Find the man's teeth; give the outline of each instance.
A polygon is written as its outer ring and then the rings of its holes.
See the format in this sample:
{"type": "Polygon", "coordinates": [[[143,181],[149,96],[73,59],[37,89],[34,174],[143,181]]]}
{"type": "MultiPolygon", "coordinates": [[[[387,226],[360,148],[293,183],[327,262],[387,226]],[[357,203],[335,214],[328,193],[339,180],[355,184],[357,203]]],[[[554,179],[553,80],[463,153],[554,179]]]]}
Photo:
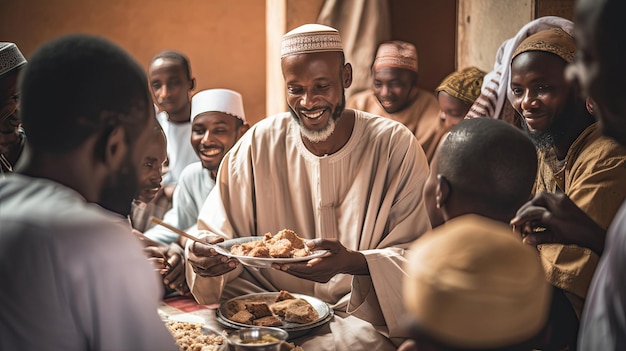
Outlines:
{"type": "Polygon", "coordinates": [[[202,151],[202,154],[206,156],[214,156],[218,154],[219,154],[220,151],[217,149],[208,149],[210,150],[206,150],[202,151]]]}
{"type": "Polygon", "coordinates": [[[319,117],[323,114],[324,110],[321,110],[315,113],[310,113],[302,112],[303,115],[310,119],[314,119],[319,117]]]}

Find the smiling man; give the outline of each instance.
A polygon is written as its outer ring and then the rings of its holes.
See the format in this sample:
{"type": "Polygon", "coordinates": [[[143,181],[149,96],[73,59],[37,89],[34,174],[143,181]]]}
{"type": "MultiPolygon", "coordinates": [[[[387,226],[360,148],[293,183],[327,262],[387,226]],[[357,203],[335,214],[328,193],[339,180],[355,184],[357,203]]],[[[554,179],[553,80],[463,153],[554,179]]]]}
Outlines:
{"type": "Polygon", "coordinates": [[[372,66],[373,80],[373,89],[356,94],[349,99],[347,106],[353,108],[389,118],[402,123],[410,129],[418,140],[425,152],[430,163],[438,143],[445,130],[444,123],[439,116],[439,105],[434,95],[418,87],[418,58],[417,51],[414,45],[406,42],[398,41],[381,43],[372,66]]]}
{"type": "Polygon", "coordinates": [[[263,235],[288,228],[309,241],[310,249],[327,249],[331,254],[303,263],[276,265],[271,269],[258,269],[239,266],[237,261],[218,254],[211,246],[195,242],[189,245],[189,261],[193,269],[189,269],[187,279],[194,295],[200,303],[216,303],[244,293],[289,291],[314,296],[328,303],[334,308],[336,317],[302,342],[303,349],[346,350],[396,350],[394,342],[403,337],[397,318],[402,311],[401,286],[405,249],[430,227],[421,191],[428,173],[426,158],[416,139],[406,127],[393,120],[363,112],[344,108],[344,90],[350,86],[352,79],[351,64],[345,63],[339,32],[332,27],[310,24],[296,28],[282,37],[281,64],[290,111],[269,117],[255,124],[224,157],[215,188],[208,197],[199,216],[198,229],[209,230],[208,241],[263,235]]]}
{"type": "MultiPolygon", "coordinates": [[[[561,29],[549,29],[530,36],[519,45],[512,59],[509,101],[525,122],[523,126],[538,148],[539,164],[534,192],[564,193],[581,209],[606,231],[626,195],[626,150],[614,141],[602,135],[595,118],[587,112],[584,97],[578,97],[575,85],[567,81],[564,74],[567,64],[572,62],[576,48],[573,38],[561,29]]],[[[589,285],[604,245],[604,236],[600,235],[590,241],[582,237],[573,237],[566,241],[547,244],[542,242],[551,240],[549,225],[547,231],[538,236],[531,231],[525,242],[536,245],[539,250],[549,283],[564,291],[579,318],[589,285]]],[[[522,212],[532,209],[523,207],[522,212]]],[[[516,221],[517,226],[524,224],[516,221]]]]}

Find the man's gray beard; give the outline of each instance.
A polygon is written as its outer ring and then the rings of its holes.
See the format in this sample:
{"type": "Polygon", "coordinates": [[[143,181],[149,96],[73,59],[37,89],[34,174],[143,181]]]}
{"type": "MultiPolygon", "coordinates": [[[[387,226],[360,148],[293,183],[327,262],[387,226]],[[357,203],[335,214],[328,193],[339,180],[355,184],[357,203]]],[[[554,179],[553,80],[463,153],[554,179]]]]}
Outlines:
{"type": "Polygon", "coordinates": [[[324,129],[316,131],[311,130],[305,127],[301,120],[295,111],[288,105],[291,114],[294,119],[299,126],[302,135],[312,143],[319,143],[327,140],[333,133],[336,127],[336,122],[341,116],[344,110],[345,106],[345,94],[342,97],[342,103],[336,108],[324,129]]]}

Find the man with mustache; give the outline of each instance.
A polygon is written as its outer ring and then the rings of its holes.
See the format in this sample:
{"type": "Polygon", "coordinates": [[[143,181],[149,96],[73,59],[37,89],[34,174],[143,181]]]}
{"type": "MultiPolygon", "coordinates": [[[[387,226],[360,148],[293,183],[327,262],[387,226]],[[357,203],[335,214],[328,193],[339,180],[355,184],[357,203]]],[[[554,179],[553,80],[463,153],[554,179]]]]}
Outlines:
{"type": "MultiPolygon", "coordinates": [[[[519,211],[512,223],[519,226],[531,221],[551,229],[550,235],[544,237],[538,233],[533,240],[540,242],[554,242],[575,244],[582,241],[589,247],[606,233],[606,244],[600,247],[604,249],[593,278],[582,316],[579,338],[579,350],[622,350],[626,348],[626,313],[624,307],[626,303],[626,286],[624,278],[626,238],[626,207],[622,204],[607,231],[582,209],[578,203],[564,194],[540,193],[519,211]]],[[[618,0],[580,0],[576,3],[574,32],[579,51],[575,62],[568,67],[568,77],[580,84],[582,92],[594,101],[594,114],[598,119],[598,131],[626,147],[626,105],[623,97],[626,90],[623,83],[626,78],[623,63],[626,58],[626,23],[622,16],[623,2],[618,0]]],[[[619,191],[620,187],[617,183],[612,189],[619,191]]]]}
{"type": "MultiPolygon", "coordinates": [[[[249,128],[245,118],[242,96],[237,92],[227,89],[212,89],[198,92],[192,99],[192,107],[191,111],[192,121],[191,144],[200,160],[186,167],[181,174],[173,199],[173,206],[164,216],[165,222],[178,228],[185,230],[195,226],[201,208],[206,198],[214,187],[218,169],[223,157],[249,128]]],[[[170,267],[163,277],[166,286],[183,294],[188,292],[183,269],[184,256],[180,245],[184,246],[184,241],[175,233],[161,226],[156,226],[145,232],[146,236],[155,241],[168,245],[159,247],[152,246],[147,249],[156,257],[164,257],[168,260],[170,267]]]]}
{"type": "Polygon", "coordinates": [[[157,313],[159,298],[159,283],[143,253],[140,243],[132,234],[127,218],[132,200],[139,192],[137,170],[145,156],[146,146],[157,125],[147,86],[147,80],[142,68],[123,50],[107,40],[87,35],[70,35],[45,43],[35,52],[20,79],[22,120],[29,133],[30,159],[24,170],[0,180],[0,276],[3,286],[0,292],[0,350],[176,350],[176,345],[157,313]],[[62,108],[50,109],[61,101],[66,101],[62,108]],[[69,92],[73,99],[67,101],[69,92]]]}
{"type": "Polygon", "coordinates": [[[19,102],[19,93],[17,88],[18,74],[26,64],[26,60],[18,48],[14,43],[4,42],[0,42],[0,175],[7,173],[13,172],[14,168],[24,149],[26,137],[23,128],[22,128],[18,110],[19,102]]]}
{"type": "MultiPolygon", "coordinates": [[[[534,192],[562,193],[566,195],[599,226],[606,230],[626,197],[626,149],[602,134],[594,117],[589,113],[585,104],[585,98],[578,95],[574,85],[565,78],[565,67],[573,61],[576,48],[573,38],[562,29],[554,28],[535,33],[520,43],[512,57],[509,100],[523,121],[522,126],[538,148],[539,165],[534,192]]],[[[580,316],[591,280],[604,246],[604,235],[600,234],[587,240],[585,236],[571,236],[569,241],[552,243],[550,226],[542,227],[531,222],[521,223],[515,220],[517,226],[524,224],[523,233],[526,243],[537,247],[542,260],[548,281],[559,291],[563,291],[575,313],[574,324],[580,316]],[[536,233],[545,229],[545,233],[536,233]]],[[[576,328],[571,333],[572,345],[576,342],[576,328]]],[[[566,320],[571,311],[562,311],[562,320],[566,320]]]]}
{"type": "MultiPolygon", "coordinates": [[[[165,136],[162,130],[160,128],[153,130],[153,135],[147,146],[148,150],[139,169],[140,185],[139,193],[132,203],[130,218],[132,227],[141,232],[150,227],[149,217],[155,212],[155,208],[148,209],[156,195],[161,190],[162,170],[167,157],[165,136]]],[[[163,215],[164,211],[160,214],[163,215]]]]}
{"type": "Polygon", "coordinates": [[[440,113],[439,104],[433,94],[422,89],[417,86],[418,76],[418,57],[416,47],[411,43],[399,41],[393,41],[380,44],[374,61],[372,65],[373,83],[372,89],[357,94],[349,99],[347,106],[353,108],[389,118],[402,123],[411,130],[423,148],[430,163],[440,139],[446,129],[443,120],[439,117],[440,113]]]}
{"type": "Polygon", "coordinates": [[[187,269],[187,281],[196,299],[203,304],[216,303],[240,294],[284,290],[314,296],[330,304],[336,313],[334,319],[301,342],[303,349],[395,350],[404,337],[397,318],[402,312],[401,286],[405,248],[431,227],[421,193],[428,171],[426,156],[412,133],[399,122],[360,111],[344,108],[344,90],[350,86],[352,79],[351,65],[345,62],[339,33],[335,28],[309,23],[284,34],[281,51],[281,64],[290,111],[269,117],[255,124],[223,159],[216,183],[199,214],[198,229],[210,231],[205,238],[208,242],[240,237],[259,236],[288,228],[307,240],[311,250],[329,249],[329,255],[306,262],[276,265],[269,269],[259,269],[240,266],[237,260],[220,255],[210,246],[199,243],[189,243],[189,261],[193,269],[187,269]]]}

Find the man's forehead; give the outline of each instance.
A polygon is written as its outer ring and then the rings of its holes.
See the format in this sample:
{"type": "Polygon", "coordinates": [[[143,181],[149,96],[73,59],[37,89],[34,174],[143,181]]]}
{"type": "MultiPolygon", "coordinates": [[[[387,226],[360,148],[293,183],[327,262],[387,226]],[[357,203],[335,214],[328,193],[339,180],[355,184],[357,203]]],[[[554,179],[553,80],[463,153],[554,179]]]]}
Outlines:
{"type": "Polygon", "coordinates": [[[179,60],[168,58],[159,58],[154,60],[150,66],[148,70],[152,73],[175,72],[183,72],[184,70],[183,64],[179,60]]]}

